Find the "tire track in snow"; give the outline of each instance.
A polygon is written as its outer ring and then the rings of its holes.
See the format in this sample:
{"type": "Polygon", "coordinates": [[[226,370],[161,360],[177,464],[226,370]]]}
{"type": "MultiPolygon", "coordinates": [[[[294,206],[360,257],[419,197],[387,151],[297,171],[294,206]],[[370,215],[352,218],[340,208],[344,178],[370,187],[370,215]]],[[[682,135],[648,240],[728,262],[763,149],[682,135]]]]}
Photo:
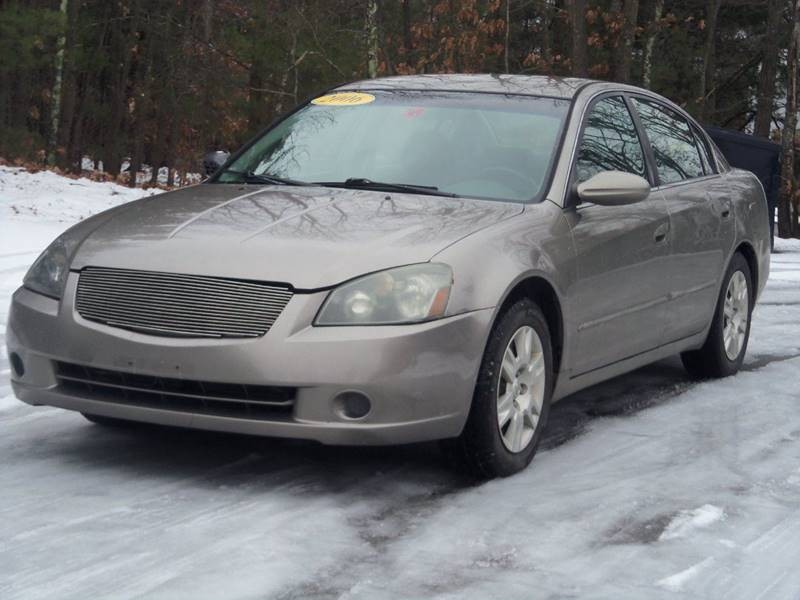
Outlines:
{"type": "MultiPolygon", "coordinates": [[[[354,518],[352,525],[373,550],[365,554],[359,552],[360,560],[379,565],[388,548],[408,532],[412,523],[420,527],[439,510],[445,499],[462,491],[458,486],[407,497],[401,497],[390,503],[379,507],[374,513],[354,518]],[[395,530],[386,536],[376,529],[376,524],[396,520],[395,530]]],[[[230,471],[240,465],[248,471],[256,470],[263,457],[255,457],[249,462],[234,461],[191,477],[179,479],[158,488],[141,492],[128,503],[136,507],[136,512],[151,515],[161,499],[180,489],[191,487],[199,481],[230,481],[230,471]]],[[[196,512],[177,522],[168,510],[162,518],[151,524],[151,529],[165,524],[167,531],[193,521],[200,522],[206,518],[227,514],[237,506],[233,505],[211,510],[196,512]]],[[[642,410],[642,405],[637,399],[643,390],[639,388],[629,396],[634,401],[632,406],[625,402],[621,403],[622,410],[611,413],[626,415],[642,410]]],[[[299,597],[310,594],[320,585],[313,581],[283,593],[284,598],[299,597]]],[[[353,558],[346,551],[341,558],[341,566],[332,572],[341,577],[352,571],[353,558]]],[[[114,516],[117,511],[111,509],[65,525],[80,525],[114,516]]],[[[661,397],[664,401],[681,393],[679,389],[657,385],[656,389],[663,389],[666,393],[661,397]]],[[[624,453],[634,453],[643,441],[630,440],[624,453]]],[[[376,477],[390,480],[399,474],[394,472],[376,477]]],[[[594,462],[601,463],[611,458],[601,453],[594,462]]],[[[288,476],[289,485],[300,476],[299,472],[288,476]]],[[[320,589],[320,597],[324,597],[329,589],[323,585],[320,589]]],[[[133,459],[123,455],[116,457],[115,462],[133,459]]],[[[51,529],[35,532],[41,535],[54,533],[51,529]]],[[[785,359],[785,357],[771,357],[768,363],[785,359]]],[[[613,452],[623,451],[623,447],[617,446],[613,452]]],[[[314,478],[313,464],[309,474],[314,478]]],[[[52,530],[59,528],[57,524],[52,524],[52,530]]],[[[593,414],[606,414],[603,410],[593,414]]]]}

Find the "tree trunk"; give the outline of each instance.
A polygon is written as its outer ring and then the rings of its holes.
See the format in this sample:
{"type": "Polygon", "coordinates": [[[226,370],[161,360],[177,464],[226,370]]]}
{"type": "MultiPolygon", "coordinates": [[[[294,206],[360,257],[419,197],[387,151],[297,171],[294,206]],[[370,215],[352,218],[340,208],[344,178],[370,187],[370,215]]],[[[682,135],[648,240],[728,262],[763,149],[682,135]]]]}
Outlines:
{"type": "Polygon", "coordinates": [[[509,52],[510,30],[510,4],[511,0],[506,0],[505,5],[505,23],[504,56],[504,62],[505,72],[507,75],[510,71],[509,64],[509,52]]]}
{"type": "Polygon", "coordinates": [[[703,69],[701,73],[698,116],[700,120],[708,120],[712,117],[714,110],[714,95],[715,53],[717,21],[722,0],[707,0],[706,18],[705,23],[706,37],[703,58],[703,69]]]}
{"type": "Polygon", "coordinates": [[[650,29],[645,46],[643,61],[643,87],[650,88],[652,81],[652,57],[656,39],[660,30],[660,26],[659,22],[663,14],[664,0],[654,0],[654,13],[653,20],[650,25],[650,29]]]}
{"type": "Polygon", "coordinates": [[[412,19],[411,4],[411,0],[402,0],[402,19],[403,41],[403,50],[401,62],[405,63],[407,71],[414,68],[412,55],[413,49],[413,44],[411,26],[412,19]]]}
{"type": "Polygon", "coordinates": [[[773,113],[776,75],[780,50],[779,43],[779,33],[780,21],[784,0],[769,0],[767,7],[768,11],[761,66],[759,77],[756,114],[754,129],[754,135],[769,138],[773,113]]]}
{"type": "Polygon", "coordinates": [[[167,176],[166,183],[167,187],[173,187],[175,183],[175,154],[178,132],[179,127],[176,120],[172,119],[168,127],[168,133],[165,148],[165,156],[166,154],[165,165],[167,168],[167,176]]]}
{"type": "Polygon", "coordinates": [[[150,185],[157,185],[159,181],[159,171],[162,166],[166,166],[170,163],[168,149],[171,130],[170,122],[175,121],[176,107],[177,103],[171,82],[174,76],[174,70],[170,64],[163,74],[166,80],[164,88],[158,92],[157,102],[162,109],[157,117],[157,127],[151,144],[152,146],[150,163],[152,167],[150,185]]]}
{"type": "MultiPolygon", "coordinates": [[[[128,185],[133,188],[137,186],[137,176],[146,158],[145,135],[147,128],[147,122],[153,103],[158,104],[159,97],[154,97],[153,72],[161,55],[158,48],[159,36],[157,32],[148,28],[149,22],[146,18],[142,24],[142,30],[137,38],[139,49],[131,78],[132,113],[130,119],[130,132],[129,137],[131,148],[128,185]]],[[[171,11],[164,15],[166,23],[171,23],[171,11]]]]}
{"type": "Polygon", "coordinates": [[[542,43],[542,57],[550,74],[553,69],[553,37],[552,33],[553,7],[550,0],[545,0],[542,10],[542,29],[541,33],[542,43]]]}
{"type": "Polygon", "coordinates": [[[367,63],[369,78],[376,78],[378,75],[378,55],[379,51],[378,32],[377,18],[378,6],[378,0],[368,0],[365,29],[366,29],[367,47],[367,63]]]}
{"type": "Polygon", "coordinates": [[[59,130],[57,134],[57,146],[65,150],[64,156],[56,156],[56,163],[71,171],[80,172],[82,155],[81,149],[80,128],[76,119],[78,90],[77,56],[77,25],[79,17],[80,2],[74,1],[68,4],[66,25],[65,48],[59,130]]]}
{"type": "MultiPolygon", "coordinates": [[[[621,56],[620,46],[622,45],[622,31],[624,22],[623,9],[623,0],[611,0],[609,4],[608,14],[615,28],[612,36],[609,32],[607,42],[614,42],[610,49],[610,56],[608,60],[608,65],[607,78],[616,79],[617,69],[617,64],[621,56]]],[[[609,27],[607,22],[606,27],[609,27]]]]}
{"type": "Polygon", "coordinates": [[[143,12],[139,0],[132,3],[129,31],[122,30],[120,21],[112,11],[107,16],[109,35],[114,41],[112,59],[115,65],[109,72],[109,78],[107,102],[109,103],[109,124],[103,128],[103,155],[104,169],[115,177],[119,175],[125,152],[129,149],[129,103],[134,86],[131,82],[135,76],[134,51],[136,44],[134,32],[139,31],[143,12]]]}
{"type": "Polygon", "coordinates": [[[572,74],[577,77],[586,77],[588,74],[588,54],[587,39],[586,16],[586,0],[570,0],[570,14],[572,41],[572,74]]]}
{"type": "Polygon", "coordinates": [[[294,78],[294,92],[293,94],[294,104],[298,102],[297,93],[297,84],[302,56],[299,60],[297,56],[298,33],[298,29],[292,29],[292,41],[289,47],[288,63],[289,67],[282,73],[278,87],[279,94],[276,101],[274,110],[275,116],[283,115],[286,96],[284,93],[288,89],[290,72],[294,78]]]}
{"type": "MultiPolygon", "coordinates": [[[[66,41],[65,31],[58,36],[57,43],[57,49],[55,59],[55,76],[52,90],[51,105],[51,122],[50,147],[47,161],[49,166],[54,166],[56,162],[56,156],[58,144],[58,136],[60,123],[61,97],[61,93],[63,76],[64,56],[66,41]]],[[[61,0],[60,9],[63,18],[65,30],[67,26],[67,18],[68,0],[61,0]]]]}
{"type": "Polygon", "coordinates": [[[639,7],[639,0],[625,0],[623,12],[623,21],[620,39],[616,50],[614,79],[618,82],[625,83],[629,82],[632,61],[633,47],[636,31],[639,7]]]}
{"type": "Polygon", "coordinates": [[[797,84],[798,54],[800,50],[800,0],[795,0],[793,11],[792,30],[787,60],[787,73],[785,119],[782,134],[782,160],[781,183],[778,211],[778,235],[783,238],[800,237],[800,208],[796,197],[795,172],[794,174],[795,154],[794,149],[797,124],[797,84]]]}
{"type": "MultiPolygon", "coordinates": [[[[203,41],[206,47],[203,54],[207,56],[212,53],[207,49],[213,47],[214,17],[214,9],[216,2],[213,0],[203,0],[202,15],[202,29],[203,41]]],[[[213,100],[213,85],[206,84],[202,86],[202,112],[200,116],[200,122],[207,131],[214,131],[215,133],[213,137],[216,138],[218,129],[215,124],[212,123],[214,111],[213,100]]],[[[202,150],[216,150],[220,148],[215,147],[218,143],[217,139],[209,139],[205,142],[212,145],[202,150]]],[[[185,26],[180,29],[183,32],[190,28],[185,26]]],[[[182,33],[182,38],[190,37],[182,33]]]]}
{"type": "Polygon", "coordinates": [[[203,23],[203,41],[207,44],[211,41],[213,29],[212,30],[213,25],[214,5],[215,4],[214,0],[204,0],[202,11],[203,23]]]}

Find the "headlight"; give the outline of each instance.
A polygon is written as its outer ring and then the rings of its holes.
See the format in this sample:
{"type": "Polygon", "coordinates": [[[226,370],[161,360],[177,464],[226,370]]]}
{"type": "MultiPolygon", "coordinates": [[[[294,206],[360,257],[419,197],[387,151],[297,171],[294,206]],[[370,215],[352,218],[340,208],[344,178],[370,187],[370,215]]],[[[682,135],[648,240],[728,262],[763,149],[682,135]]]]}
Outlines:
{"type": "Polygon", "coordinates": [[[78,244],[77,240],[71,236],[61,236],[54,241],[35,261],[24,278],[24,286],[38,293],[58,299],[61,298],[66,281],[72,256],[78,244]]]}
{"type": "Polygon", "coordinates": [[[442,317],[445,312],[453,280],[452,271],[447,265],[436,263],[427,263],[397,268],[373,274],[346,283],[332,291],[326,300],[315,321],[315,325],[369,325],[411,323],[420,322],[442,317]]]}

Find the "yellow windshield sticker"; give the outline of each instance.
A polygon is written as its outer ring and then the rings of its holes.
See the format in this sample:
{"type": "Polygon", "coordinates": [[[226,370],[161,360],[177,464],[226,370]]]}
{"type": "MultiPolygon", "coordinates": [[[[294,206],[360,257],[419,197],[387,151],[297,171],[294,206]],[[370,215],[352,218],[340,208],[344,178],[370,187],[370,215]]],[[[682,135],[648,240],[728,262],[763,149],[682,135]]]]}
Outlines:
{"type": "Polygon", "coordinates": [[[357,92],[341,92],[322,96],[311,100],[311,104],[326,106],[354,106],[366,104],[373,102],[376,98],[372,94],[357,92]]]}

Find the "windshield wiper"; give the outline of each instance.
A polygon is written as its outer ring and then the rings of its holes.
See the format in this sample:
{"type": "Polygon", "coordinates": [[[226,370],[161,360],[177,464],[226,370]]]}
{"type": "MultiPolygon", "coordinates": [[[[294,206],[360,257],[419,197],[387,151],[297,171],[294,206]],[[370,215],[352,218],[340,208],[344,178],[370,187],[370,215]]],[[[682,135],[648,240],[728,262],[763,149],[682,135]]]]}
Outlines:
{"type": "Polygon", "coordinates": [[[313,182],[317,185],[355,189],[366,189],[384,191],[404,192],[449,197],[458,197],[457,194],[442,191],[434,186],[430,186],[411,184],[381,182],[375,181],[365,178],[349,178],[344,181],[320,182],[313,182]]]}
{"type": "Polygon", "coordinates": [[[303,186],[312,184],[306,182],[277,176],[268,174],[257,174],[252,171],[245,171],[229,170],[230,169],[223,171],[223,174],[227,173],[241,176],[245,183],[258,183],[280,185],[303,186]]]}

